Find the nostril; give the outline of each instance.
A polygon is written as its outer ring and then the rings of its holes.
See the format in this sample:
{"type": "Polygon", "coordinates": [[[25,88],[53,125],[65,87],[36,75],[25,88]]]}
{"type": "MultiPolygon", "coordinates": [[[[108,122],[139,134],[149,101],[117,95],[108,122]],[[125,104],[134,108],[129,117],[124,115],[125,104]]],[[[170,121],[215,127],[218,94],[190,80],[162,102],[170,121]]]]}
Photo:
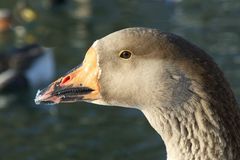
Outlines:
{"type": "Polygon", "coordinates": [[[71,81],[71,76],[67,76],[63,78],[61,84],[62,85],[69,81],[70,79],[71,81]]]}

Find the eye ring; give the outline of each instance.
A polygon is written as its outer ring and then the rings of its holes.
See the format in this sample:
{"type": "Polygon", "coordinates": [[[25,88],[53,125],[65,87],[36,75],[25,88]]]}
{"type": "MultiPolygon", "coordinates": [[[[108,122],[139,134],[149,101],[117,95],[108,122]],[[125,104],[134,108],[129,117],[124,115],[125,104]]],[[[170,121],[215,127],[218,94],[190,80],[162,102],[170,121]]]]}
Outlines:
{"type": "Polygon", "coordinates": [[[132,52],[128,50],[124,50],[119,53],[119,57],[124,58],[122,59],[127,59],[131,58],[132,54],[132,52]]]}

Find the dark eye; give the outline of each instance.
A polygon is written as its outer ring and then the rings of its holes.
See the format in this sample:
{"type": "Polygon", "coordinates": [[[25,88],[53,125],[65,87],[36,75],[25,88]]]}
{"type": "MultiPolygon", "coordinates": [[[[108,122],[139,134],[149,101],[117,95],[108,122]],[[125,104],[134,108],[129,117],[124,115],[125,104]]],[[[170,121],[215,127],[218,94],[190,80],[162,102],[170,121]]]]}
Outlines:
{"type": "Polygon", "coordinates": [[[132,53],[130,51],[124,50],[125,51],[121,51],[119,56],[124,59],[129,59],[131,57],[132,53]]]}

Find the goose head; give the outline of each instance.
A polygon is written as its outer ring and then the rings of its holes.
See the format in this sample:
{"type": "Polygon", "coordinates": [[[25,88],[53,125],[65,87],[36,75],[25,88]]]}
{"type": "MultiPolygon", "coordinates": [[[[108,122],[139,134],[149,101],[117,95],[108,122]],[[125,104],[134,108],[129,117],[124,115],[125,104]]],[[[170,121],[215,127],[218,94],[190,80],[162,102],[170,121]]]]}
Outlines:
{"type": "Polygon", "coordinates": [[[50,85],[45,89],[38,93],[36,100],[36,102],[42,103],[46,102],[59,103],[81,101],[86,101],[101,104],[119,106],[130,107],[142,109],[157,100],[162,103],[172,103],[178,96],[173,97],[171,93],[177,90],[177,91],[181,92],[182,89],[186,89],[188,84],[186,72],[185,74],[180,67],[184,67],[177,64],[172,58],[178,56],[179,60],[185,58],[185,53],[180,53],[180,48],[173,45],[174,41],[177,41],[178,37],[167,33],[162,33],[156,30],[140,28],[130,28],[116,32],[94,42],[87,52],[84,60],[82,64],[76,67],[50,85]],[[177,83],[185,83],[180,85],[177,83]]]}
{"type": "Polygon", "coordinates": [[[240,137],[230,124],[236,124],[235,127],[240,125],[234,121],[239,118],[236,102],[232,92],[221,71],[213,61],[204,51],[180,37],[174,34],[161,32],[155,29],[141,28],[128,28],[113,33],[105,37],[94,42],[87,52],[82,65],[78,66],[65,75],[61,77],[46,88],[38,92],[35,101],[37,104],[44,103],[50,103],[50,104],[70,102],[83,101],[106,105],[120,106],[140,109],[145,115],[152,126],[161,136],[165,143],[168,154],[168,159],[180,160],[185,159],[222,159],[237,156],[235,148],[239,148],[240,137]]]}

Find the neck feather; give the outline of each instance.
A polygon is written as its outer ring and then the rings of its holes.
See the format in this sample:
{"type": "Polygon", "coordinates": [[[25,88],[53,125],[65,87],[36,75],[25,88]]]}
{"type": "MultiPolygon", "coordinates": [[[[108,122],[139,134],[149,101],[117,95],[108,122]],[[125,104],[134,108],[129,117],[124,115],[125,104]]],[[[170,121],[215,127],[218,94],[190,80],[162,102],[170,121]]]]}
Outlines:
{"type": "MultiPolygon", "coordinates": [[[[182,106],[171,106],[171,107],[159,105],[159,106],[149,106],[142,110],[145,115],[152,126],[161,136],[166,146],[168,160],[178,160],[201,159],[210,159],[214,160],[221,159],[235,160],[240,159],[239,148],[240,150],[240,137],[239,130],[234,127],[240,127],[240,122],[234,122],[234,120],[239,119],[239,114],[235,113],[228,114],[228,112],[224,113],[225,117],[221,117],[223,116],[220,110],[216,110],[216,108],[223,107],[225,106],[215,106],[205,99],[193,93],[193,95],[187,102],[182,104],[182,106]]],[[[229,106],[231,112],[231,108],[237,106],[229,106]]]]}

